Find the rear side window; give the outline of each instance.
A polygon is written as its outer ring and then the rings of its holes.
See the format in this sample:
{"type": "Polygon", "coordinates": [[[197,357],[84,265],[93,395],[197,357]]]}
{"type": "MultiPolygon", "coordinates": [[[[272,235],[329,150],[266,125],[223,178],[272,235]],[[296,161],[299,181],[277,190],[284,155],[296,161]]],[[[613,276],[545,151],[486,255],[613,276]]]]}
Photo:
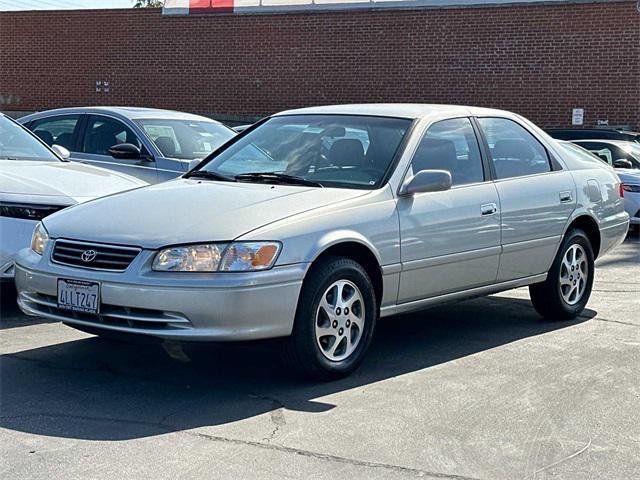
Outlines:
{"type": "Polygon", "coordinates": [[[452,185],[459,185],[484,181],[484,175],[481,156],[476,136],[469,118],[457,118],[434,123],[429,128],[419,145],[412,161],[412,169],[414,174],[421,170],[437,169],[450,171],[452,178],[452,185]]]}
{"type": "Polygon", "coordinates": [[[123,123],[118,120],[107,117],[97,116],[92,116],[89,120],[84,138],[84,147],[83,151],[86,153],[102,155],[109,155],[109,150],[112,146],[124,143],[129,143],[134,145],[141,149],[143,146],[133,131],[123,123]]]}
{"type": "Polygon", "coordinates": [[[56,144],[64,147],[71,151],[75,150],[78,123],[81,115],[65,115],[36,120],[31,125],[30,129],[42,140],[50,146],[56,144]]]}
{"type": "Polygon", "coordinates": [[[545,148],[535,137],[519,124],[509,119],[489,117],[485,118],[477,118],[489,146],[491,157],[495,170],[498,179],[502,179],[543,173],[552,171],[549,156],[545,148]]]}

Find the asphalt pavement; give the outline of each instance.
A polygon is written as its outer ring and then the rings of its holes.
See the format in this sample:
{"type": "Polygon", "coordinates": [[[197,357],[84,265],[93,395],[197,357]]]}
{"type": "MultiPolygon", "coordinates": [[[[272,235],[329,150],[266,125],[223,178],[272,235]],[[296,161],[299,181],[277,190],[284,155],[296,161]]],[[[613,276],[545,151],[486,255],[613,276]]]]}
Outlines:
{"type": "Polygon", "coordinates": [[[574,321],[543,321],[529,304],[527,288],[382,320],[369,355],[357,373],[339,381],[321,384],[302,383],[290,376],[281,362],[275,344],[241,345],[185,345],[129,344],[99,339],[54,322],[24,316],[18,311],[10,289],[3,289],[0,328],[0,477],[6,479],[146,478],[267,479],[325,479],[348,478],[387,479],[634,479],[640,478],[640,240],[629,237],[614,253],[599,259],[594,291],[586,312],[574,321]]]}

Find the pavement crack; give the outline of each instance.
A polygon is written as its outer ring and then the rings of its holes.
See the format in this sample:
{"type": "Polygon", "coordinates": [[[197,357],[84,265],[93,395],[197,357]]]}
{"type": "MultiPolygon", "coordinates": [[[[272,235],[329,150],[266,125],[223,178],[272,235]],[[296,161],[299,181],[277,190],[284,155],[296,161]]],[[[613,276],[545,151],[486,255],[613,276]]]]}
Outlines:
{"type": "Polygon", "coordinates": [[[635,327],[640,327],[640,325],[636,324],[632,322],[629,322],[618,320],[607,319],[599,317],[597,317],[590,319],[593,320],[603,322],[620,324],[623,325],[635,327]]]}
{"type": "MultiPolygon", "coordinates": [[[[411,474],[423,478],[446,480],[481,480],[480,478],[439,472],[435,472],[409,467],[386,463],[361,460],[306,450],[258,441],[244,440],[224,437],[195,431],[183,430],[178,429],[166,423],[115,417],[88,416],[59,413],[36,412],[27,414],[0,416],[0,420],[8,420],[24,418],[41,417],[59,418],[70,420],[78,420],[132,424],[155,428],[164,433],[174,433],[180,435],[184,435],[213,442],[252,447],[256,448],[284,453],[293,454],[324,461],[374,469],[379,469],[401,473],[411,474]]],[[[580,452],[570,456],[577,456],[580,452]]]]}

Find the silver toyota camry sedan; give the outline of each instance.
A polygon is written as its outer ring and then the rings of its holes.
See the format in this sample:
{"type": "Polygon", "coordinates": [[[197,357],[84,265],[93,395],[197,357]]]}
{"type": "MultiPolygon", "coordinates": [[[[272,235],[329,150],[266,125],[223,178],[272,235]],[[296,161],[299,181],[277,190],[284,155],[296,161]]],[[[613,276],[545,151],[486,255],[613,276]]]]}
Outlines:
{"type": "Polygon", "coordinates": [[[439,105],[382,104],[321,107],[283,112],[259,122],[221,147],[180,179],[81,204],[47,217],[35,229],[31,248],[20,251],[15,272],[20,306],[25,313],[59,320],[75,328],[99,334],[128,333],[181,341],[235,341],[283,337],[282,347],[292,366],[308,376],[326,379],[350,373],[362,362],[380,318],[441,303],[529,285],[533,305],[543,317],[560,320],[575,317],[586,307],[594,279],[594,261],[624,240],[629,220],[623,206],[618,178],[610,167],[571,153],[526,119],[509,112],[490,109],[439,105]]]}

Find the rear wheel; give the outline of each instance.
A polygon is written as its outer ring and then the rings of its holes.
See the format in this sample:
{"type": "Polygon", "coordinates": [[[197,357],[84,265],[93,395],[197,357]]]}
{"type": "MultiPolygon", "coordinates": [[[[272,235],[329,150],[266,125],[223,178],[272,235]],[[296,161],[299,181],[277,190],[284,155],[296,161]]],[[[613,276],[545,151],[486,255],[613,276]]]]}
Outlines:
{"type": "Polygon", "coordinates": [[[341,257],[328,257],[312,267],[303,285],[299,301],[292,335],[288,338],[285,351],[289,365],[307,378],[326,380],[347,375],[356,369],[361,362],[370,344],[378,315],[378,308],[372,282],[363,267],[358,263],[350,259],[341,257]]]}
{"type": "Polygon", "coordinates": [[[546,318],[551,319],[572,319],[579,315],[584,309],[590,297],[594,278],[594,256],[590,241],[587,236],[582,230],[574,229],[567,234],[559,250],[545,282],[529,286],[531,300],[536,311],[546,318]]]}

